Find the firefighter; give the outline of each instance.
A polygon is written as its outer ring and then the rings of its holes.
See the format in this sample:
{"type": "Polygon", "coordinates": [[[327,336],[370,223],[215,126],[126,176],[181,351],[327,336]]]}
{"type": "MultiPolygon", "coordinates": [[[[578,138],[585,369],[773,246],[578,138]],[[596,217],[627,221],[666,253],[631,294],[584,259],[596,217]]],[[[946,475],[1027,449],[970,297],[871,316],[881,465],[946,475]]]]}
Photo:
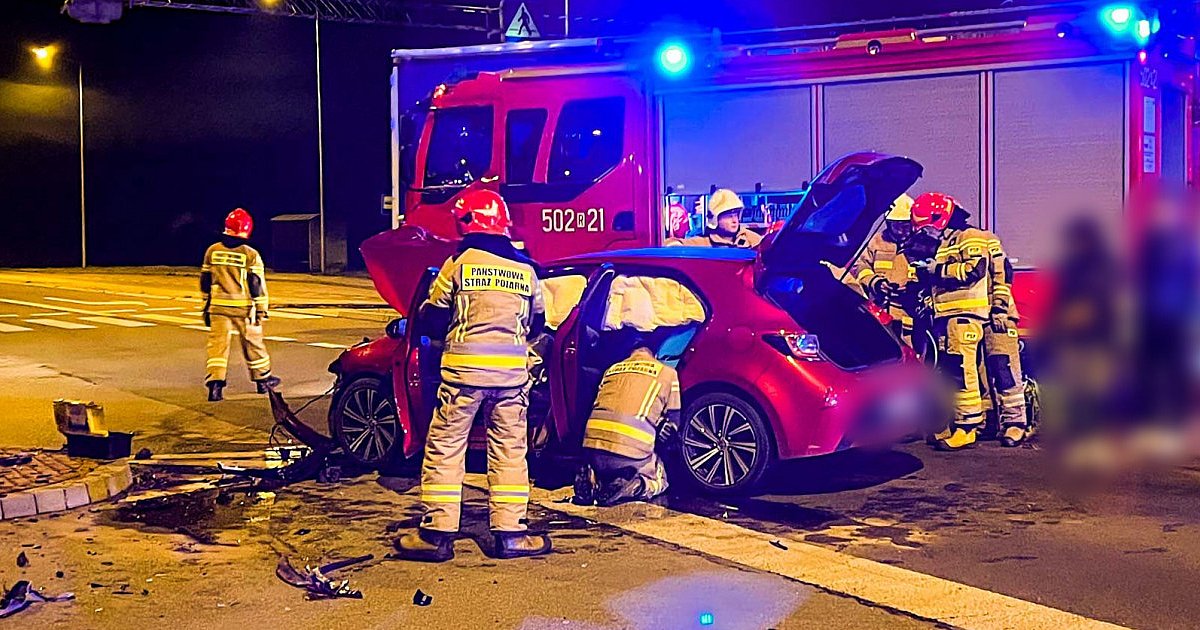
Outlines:
{"type": "Polygon", "coordinates": [[[222,239],[207,249],[201,269],[200,286],[205,298],[203,313],[204,322],[210,329],[207,342],[206,381],[209,401],[222,401],[226,379],[230,336],[237,335],[252,380],[257,384],[257,392],[264,393],[280,384],[280,379],[271,374],[271,361],[264,343],[262,323],[268,316],[268,299],[263,261],[258,252],[247,243],[253,229],[253,218],[241,207],[226,215],[222,239]]]}
{"type": "Polygon", "coordinates": [[[949,226],[957,205],[953,197],[940,193],[924,193],[915,200],[911,210],[911,219],[915,238],[938,239],[936,254],[931,258],[909,261],[916,271],[918,281],[928,283],[931,289],[935,334],[942,351],[942,368],[955,384],[953,423],[934,437],[934,446],[940,450],[959,450],[974,445],[984,422],[984,410],[980,384],[979,353],[985,326],[992,322],[991,281],[991,237],[966,223],[949,226]]]}
{"type": "Polygon", "coordinates": [[[707,234],[695,236],[671,243],[685,246],[739,248],[755,248],[761,241],[763,237],[743,226],[740,222],[744,204],[736,193],[728,189],[718,189],[709,197],[706,218],[707,234]]]}
{"type": "Polygon", "coordinates": [[[421,496],[425,512],[417,531],[404,535],[394,542],[402,558],[441,562],[453,558],[453,543],[459,529],[465,459],[471,427],[479,409],[486,409],[489,498],[489,518],[497,558],[512,558],[548,554],[552,546],[547,536],[528,534],[526,517],[529,492],[526,419],[530,379],[527,344],[544,327],[544,305],[534,263],[514,246],[509,237],[510,215],[505,201],[495,191],[479,190],[465,193],[455,205],[455,214],[464,235],[456,253],[444,263],[417,318],[424,328],[431,321],[446,323],[437,409],[429,428],[421,476],[421,496]]]}
{"type": "Polygon", "coordinates": [[[676,371],[658,360],[642,339],[635,339],[636,347],[628,358],[613,365],[605,372],[589,419],[586,425],[583,444],[588,459],[575,483],[575,503],[607,506],[626,501],[649,500],[664,493],[668,486],[664,464],[655,452],[656,446],[669,446],[677,435],[680,409],[680,386],[676,371]]]}
{"type": "Polygon", "coordinates": [[[874,235],[855,262],[851,265],[851,275],[871,299],[887,309],[895,324],[898,335],[908,345],[912,345],[913,318],[900,302],[899,297],[906,284],[915,279],[914,271],[909,267],[906,255],[899,250],[912,232],[911,213],[913,199],[906,194],[902,194],[894,202],[886,217],[884,230],[874,235]]]}

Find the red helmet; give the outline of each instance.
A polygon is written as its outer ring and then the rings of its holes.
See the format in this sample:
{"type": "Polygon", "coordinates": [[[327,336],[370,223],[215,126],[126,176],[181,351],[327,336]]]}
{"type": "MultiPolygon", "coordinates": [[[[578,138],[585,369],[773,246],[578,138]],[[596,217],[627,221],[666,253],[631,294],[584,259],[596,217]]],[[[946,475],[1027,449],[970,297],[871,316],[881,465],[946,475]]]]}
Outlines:
{"type": "Polygon", "coordinates": [[[460,228],[463,234],[480,233],[498,235],[506,235],[511,224],[509,212],[506,202],[497,192],[485,189],[467,191],[455,204],[455,214],[460,223],[460,228]]]}
{"type": "Polygon", "coordinates": [[[237,208],[231,212],[227,216],[224,223],[224,234],[244,239],[248,239],[253,231],[253,220],[250,214],[245,210],[241,208],[237,208]]]}
{"type": "Polygon", "coordinates": [[[917,197],[914,201],[911,208],[911,222],[914,229],[919,230],[930,225],[938,230],[944,230],[950,222],[956,203],[954,198],[943,193],[927,192],[917,197]]]}

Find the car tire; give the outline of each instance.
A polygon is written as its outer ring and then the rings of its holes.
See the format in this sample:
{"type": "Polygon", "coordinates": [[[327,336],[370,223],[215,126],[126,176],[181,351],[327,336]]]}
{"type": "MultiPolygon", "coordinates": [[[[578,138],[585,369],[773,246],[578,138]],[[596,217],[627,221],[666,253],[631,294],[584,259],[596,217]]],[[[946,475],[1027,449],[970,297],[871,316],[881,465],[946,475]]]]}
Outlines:
{"type": "Polygon", "coordinates": [[[675,468],[684,475],[688,483],[703,493],[723,495],[745,494],[753,489],[762,479],[774,457],[769,425],[757,409],[742,398],[730,393],[716,392],[701,396],[687,406],[682,416],[675,468]]]}
{"type": "Polygon", "coordinates": [[[364,376],[348,382],[336,395],[329,411],[329,423],[331,435],[347,456],[359,464],[373,468],[380,468],[392,462],[402,442],[402,428],[396,410],[396,404],[390,388],[378,377],[364,376]]]}

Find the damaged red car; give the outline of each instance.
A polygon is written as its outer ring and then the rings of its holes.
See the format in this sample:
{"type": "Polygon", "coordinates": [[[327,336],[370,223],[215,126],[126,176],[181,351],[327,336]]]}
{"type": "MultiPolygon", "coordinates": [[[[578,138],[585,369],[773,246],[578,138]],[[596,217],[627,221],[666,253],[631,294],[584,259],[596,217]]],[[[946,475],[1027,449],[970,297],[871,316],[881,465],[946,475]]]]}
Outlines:
{"type": "MultiPolygon", "coordinates": [[[[537,447],[577,450],[604,369],[629,355],[635,334],[650,337],[659,358],[679,369],[684,406],[676,467],[704,492],[749,492],[777,460],[821,455],[857,446],[892,442],[923,430],[935,416],[925,371],[914,354],[874,317],[863,297],[838,279],[839,273],[856,255],[894,199],[920,178],[922,167],[908,158],[861,152],[834,161],[810,185],[797,211],[756,250],[669,247],[601,252],[551,262],[542,268],[549,334],[537,344],[543,363],[535,372],[529,416],[531,438],[537,447]]],[[[330,432],[349,456],[371,466],[420,454],[435,404],[441,341],[421,335],[421,322],[397,319],[388,326],[387,335],[347,350],[330,366],[338,380],[329,414],[330,432]]],[[[410,304],[397,309],[416,314],[436,270],[429,269],[410,304]]],[[[471,443],[483,446],[482,427],[477,425],[471,443]]]]}

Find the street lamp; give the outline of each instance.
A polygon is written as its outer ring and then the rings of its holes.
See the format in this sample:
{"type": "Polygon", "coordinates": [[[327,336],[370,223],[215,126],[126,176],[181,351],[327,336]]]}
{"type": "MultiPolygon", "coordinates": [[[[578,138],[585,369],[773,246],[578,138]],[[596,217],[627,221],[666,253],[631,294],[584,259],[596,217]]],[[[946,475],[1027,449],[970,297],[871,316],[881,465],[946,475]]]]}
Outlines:
{"type": "MultiPolygon", "coordinates": [[[[84,153],[84,100],[83,69],[82,64],[78,62],[77,67],[79,142],[80,217],[81,249],[81,267],[85,269],[87,265],[86,242],[86,205],[85,182],[84,153]]],[[[52,45],[32,46],[30,50],[38,67],[45,71],[49,71],[53,68],[55,59],[59,50],[58,46],[52,45]]]]}

